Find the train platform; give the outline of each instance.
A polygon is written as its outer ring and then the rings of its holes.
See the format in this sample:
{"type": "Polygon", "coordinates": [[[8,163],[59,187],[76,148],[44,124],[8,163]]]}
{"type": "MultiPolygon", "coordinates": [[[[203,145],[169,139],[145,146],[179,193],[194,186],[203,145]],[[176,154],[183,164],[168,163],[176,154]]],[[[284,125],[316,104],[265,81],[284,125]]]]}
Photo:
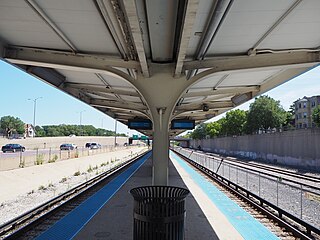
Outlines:
{"type": "MultiPolygon", "coordinates": [[[[133,199],[129,192],[132,188],[151,185],[152,173],[152,163],[151,154],[149,153],[115,178],[107,185],[94,195],[63,218],[36,239],[95,239],[99,240],[106,239],[119,239],[128,240],[133,238],[133,199]]],[[[220,191],[205,178],[175,154],[171,151],[170,155],[171,161],[169,165],[169,180],[170,186],[175,186],[189,189],[190,193],[186,199],[185,239],[191,240],[198,239],[278,239],[274,234],[220,191]]]]}

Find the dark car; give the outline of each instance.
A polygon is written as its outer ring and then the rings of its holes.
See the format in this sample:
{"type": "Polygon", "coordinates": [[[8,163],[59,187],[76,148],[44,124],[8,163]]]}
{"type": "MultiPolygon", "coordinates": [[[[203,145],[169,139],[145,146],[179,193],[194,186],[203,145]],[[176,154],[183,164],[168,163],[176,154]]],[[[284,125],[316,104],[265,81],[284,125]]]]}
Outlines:
{"type": "Polygon", "coordinates": [[[77,149],[77,146],[74,144],[61,144],[60,146],[60,150],[72,150],[77,149]]]}
{"type": "Polygon", "coordinates": [[[85,147],[91,149],[97,149],[101,148],[101,145],[97,143],[93,142],[89,143],[86,143],[85,147]]]}
{"type": "Polygon", "coordinates": [[[19,144],[7,144],[4,146],[2,146],[2,151],[3,153],[10,152],[22,151],[23,152],[25,151],[25,147],[19,144]]]}

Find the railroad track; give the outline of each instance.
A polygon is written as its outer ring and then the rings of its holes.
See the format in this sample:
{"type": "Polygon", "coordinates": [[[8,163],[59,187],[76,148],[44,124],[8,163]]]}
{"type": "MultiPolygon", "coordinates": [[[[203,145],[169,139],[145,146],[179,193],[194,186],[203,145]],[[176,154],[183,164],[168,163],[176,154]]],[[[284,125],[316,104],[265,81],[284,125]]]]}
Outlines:
{"type": "MultiPolygon", "coordinates": [[[[220,185],[226,191],[230,194],[239,199],[243,202],[246,202],[247,206],[250,206],[253,213],[253,216],[257,215],[261,218],[266,219],[271,223],[273,222],[276,223],[277,231],[285,233],[287,237],[282,239],[289,239],[293,236],[294,238],[311,240],[312,239],[320,239],[320,229],[317,228],[289,213],[262,198],[254,193],[253,193],[241,186],[233,182],[200,164],[192,160],[178,152],[172,149],[176,154],[200,171],[209,178],[220,185]]],[[[236,202],[240,204],[241,204],[237,201],[236,202]]]]}
{"type": "MultiPolygon", "coordinates": [[[[278,173],[282,175],[292,177],[296,179],[308,181],[312,183],[320,183],[320,177],[314,176],[310,176],[303,174],[290,171],[285,169],[281,169],[276,167],[263,165],[254,163],[250,163],[239,160],[233,159],[229,157],[224,157],[220,155],[211,153],[207,155],[209,155],[216,159],[221,160],[228,162],[234,163],[240,166],[241,165],[245,166],[250,167],[253,169],[259,169],[267,171],[274,173],[278,173]]],[[[206,154],[205,152],[202,153],[206,154]]]]}
{"type": "Polygon", "coordinates": [[[122,163],[99,175],[81,184],[37,207],[10,221],[0,226],[0,239],[25,239],[33,239],[43,232],[91,196],[98,191],[110,181],[133,163],[148,153],[148,151],[134,158],[122,163]]]}

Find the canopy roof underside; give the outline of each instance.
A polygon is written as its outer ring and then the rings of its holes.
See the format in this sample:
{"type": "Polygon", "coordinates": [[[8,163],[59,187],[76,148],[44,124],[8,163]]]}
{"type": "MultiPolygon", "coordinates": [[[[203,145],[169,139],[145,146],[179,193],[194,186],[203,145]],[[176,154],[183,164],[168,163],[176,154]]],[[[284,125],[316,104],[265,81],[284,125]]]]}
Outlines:
{"type": "MultiPolygon", "coordinates": [[[[197,124],[203,122],[232,108],[283,83],[317,65],[319,61],[320,29],[320,0],[243,0],[239,1],[225,0],[147,0],[70,0],[66,1],[60,0],[1,0],[0,5],[0,57],[18,66],[33,75],[125,124],[132,118],[151,118],[147,102],[134,83],[139,77],[152,78],[152,68],[158,64],[167,64],[172,70],[172,79],[185,77],[185,81],[193,81],[178,100],[172,115],[172,119],[188,119],[195,120],[197,124]]],[[[176,135],[182,131],[171,131],[170,135],[176,135]]],[[[151,135],[152,131],[143,131],[146,135],[151,135]]]]}

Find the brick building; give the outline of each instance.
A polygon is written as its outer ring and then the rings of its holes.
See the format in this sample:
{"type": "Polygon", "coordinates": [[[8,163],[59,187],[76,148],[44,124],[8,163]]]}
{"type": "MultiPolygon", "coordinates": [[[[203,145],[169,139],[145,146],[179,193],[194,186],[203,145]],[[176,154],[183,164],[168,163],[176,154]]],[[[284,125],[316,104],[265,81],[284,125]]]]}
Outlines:
{"type": "Polygon", "coordinates": [[[299,99],[294,102],[295,108],[295,125],[296,129],[306,128],[315,127],[315,123],[312,120],[312,114],[314,109],[319,105],[320,105],[320,96],[318,95],[319,96],[305,97],[301,98],[303,99],[299,99]]]}

